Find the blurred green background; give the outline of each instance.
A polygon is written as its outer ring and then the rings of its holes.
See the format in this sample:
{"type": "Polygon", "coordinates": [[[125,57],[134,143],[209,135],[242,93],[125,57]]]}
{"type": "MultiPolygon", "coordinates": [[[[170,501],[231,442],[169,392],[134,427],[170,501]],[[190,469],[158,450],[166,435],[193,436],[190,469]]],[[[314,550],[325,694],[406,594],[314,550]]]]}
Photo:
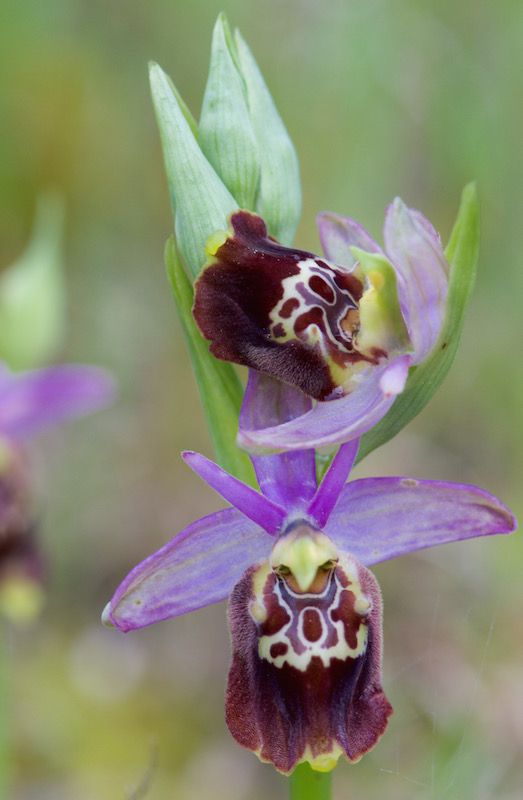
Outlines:
{"type": "MultiPolygon", "coordinates": [[[[397,194],[429,217],[447,240],[464,183],[477,178],[482,206],[482,240],[479,278],[459,355],[451,373],[428,409],[399,437],[361,464],[357,474],[401,474],[479,483],[520,512],[523,439],[522,299],[521,245],[523,6],[516,0],[493,4],[485,0],[366,0],[362,2],[299,0],[45,0],[2,0],[0,34],[0,264],[12,263],[27,241],[38,193],[59,188],[67,202],[67,278],[69,294],[69,337],[61,359],[99,363],[115,371],[122,391],[115,408],[40,439],[34,454],[42,514],[42,539],[49,567],[48,600],[40,621],[26,630],[9,630],[11,796],[17,800],[181,800],[207,797],[246,800],[286,796],[282,779],[232,742],[221,713],[230,645],[222,605],[124,637],[100,628],[99,612],[126,571],[196,516],[219,507],[220,501],[179,462],[182,447],[211,451],[163,268],[163,247],[172,225],[160,149],[148,92],[146,61],[156,59],[171,76],[196,114],[206,78],[211,31],[217,13],[223,8],[251,45],[297,147],[302,167],[304,210],[298,238],[301,247],[318,249],[314,213],[325,208],[356,216],[379,238],[385,205],[397,194]]],[[[379,746],[357,766],[342,764],[335,774],[335,798],[520,800],[523,782],[523,641],[521,636],[523,547],[518,537],[450,546],[377,567],[385,602],[385,687],[396,711],[379,746]]]]}

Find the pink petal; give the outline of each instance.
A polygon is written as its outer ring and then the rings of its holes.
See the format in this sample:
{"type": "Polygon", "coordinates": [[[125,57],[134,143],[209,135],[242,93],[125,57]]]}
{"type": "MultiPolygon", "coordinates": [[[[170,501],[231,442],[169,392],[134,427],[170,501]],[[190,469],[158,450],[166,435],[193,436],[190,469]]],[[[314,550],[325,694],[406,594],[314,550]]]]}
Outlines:
{"type": "Polygon", "coordinates": [[[261,528],[249,521],[236,509],[226,509],[202,518],[187,527],[162,548],[133,569],[118,588],[104,612],[103,620],[124,632],[143,627],[173,617],[178,616],[225,599],[248,566],[268,557],[273,541],[261,528]]]}
{"type": "MultiPolygon", "coordinates": [[[[316,491],[316,476],[315,455],[313,449],[305,449],[291,452],[269,455],[255,455],[252,459],[261,490],[269,498],[289,511],[304,509],[316,491]]],[[[274,427],[310,410],[313,402],[298,389],[254,370],[250,370],[248,381],[240,416],[240,430],[244,427],[250,430],[261,428],[274,427]]]]}
{"type": "Polygon", "coordinates": [[[247,517],[261,527],[268,533],[274,535],[282,528],[287,516],[286,510],[228,473],[213,462],[202,455],[192,451],[185,451],[181,455],[190,468],[195,472],[212,488],[247,517]]]}
{"type": "Polygon", "coordinates": [[[318,402],[314,408],[280,425],[263,428],[257,430],[247,428],[240,422],[238,441],[241,447],[253,451],[265,449],[297,450],[342,443],[358,438],[380,420],[387,413],[396,396],[384,394],[380,385],[383,375],[391,366],[392,362],[380,367],[372,367],[363,373],[361,382],[352,393],[342,398],[325,402],[318,402]]]}
{"type": "Polygon", "coordinates": [[[480,536],[510,533],[516,529],[516,520],[510,511],[496,497],[481,489],[471,485],[397,477],[360,479],[346,485],[324,530],[339,547],[352,553],[366,566],[433,546],[480,536]]]}
{"type": "Polygon", "coordinates": [[[405,386],[412,360],[411,355],[405,355],[397,358],[391,362],[384,372],[380,380],[380,387],[385,396],[390,397],[394,397],[402,392],[405,386]]]}
{"type": "Polygon", "coordinates": [[[351,470],[358,452],[359,440],[354,440],[341,446],[329,467],[318,489],[307,510],[307,514],[317,524],[318,528],[323,529],[338,500],[340,494],[351,470]]]}
{"type": "Polygon", "coordinates": [[[335,264],[349,268],[354,267],[356,260],[350,249],[352,245],[368,252],[381,252],[381,248],[361,225],[352,219],[332,212],[322,212],[317,217],[317,221],[322,248],[327,258],[335,264]]]}
{"type": "Polygon", "coordinates": [[[409,208],[397,197],[387,210],[384,231],[386,252],[397,271],[400,303],[414,349],[413,364],[422,361],[434,346],[438,338],[445,314],[448,284],[449,266],[445,258],[439,238],[430,223],[417,211],[409,208]]]}

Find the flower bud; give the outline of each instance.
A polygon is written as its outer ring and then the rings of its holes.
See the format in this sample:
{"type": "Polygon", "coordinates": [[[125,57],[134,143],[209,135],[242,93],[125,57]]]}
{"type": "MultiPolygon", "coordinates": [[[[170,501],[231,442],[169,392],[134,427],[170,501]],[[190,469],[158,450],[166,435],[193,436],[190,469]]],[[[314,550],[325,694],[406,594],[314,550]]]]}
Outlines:
{"type": "Polygon", "coordinates": [[[298,161],[294,148],[252,54],[237,32],[233,38],[224,15],[220,15],[214,29],[209,73],[198,127],[168,76],[154,63],[150,69],[151,90],[163,147],[166,170],[174,215],[177,245],[191,276],[196,277],[205,260],[204,245],[214,231],[227,228],[228,217],[239,207],[258,212],[266,219],[269,233],[283,243],[290,244],[298,223],[301,209],[301,194],[298,161]]]}
{"type": "Polygon", "coordinates": [[[224,14],[220,14],[214,28],[209,75],[204,96],[199,127],[199,140],[203,152],[237,202],[239,207],[253,209],[259,184],[260,168],[258,147],[248,110],[245,84],[237,65],[237,56],[233,39],[224,14]]]}
{"type": "Polygon", "coordinates": [[[165,165],[172,205],[175,217],[175,231],[177,243],[189,272],[196,277],[205,259],[204,245],[208,237],[216,230],[226,226],[227,217],[239,206],[201,151],[186,110],[167,76],[158,65],[152,64],[150,68],[151,89],[164,152],[165,165]]]}
{"type": "Polygon", "coordinates": [[[0,358],[17,371],[43,365],[54,355],[62,340],[65,322],[65,292],[63,272],[62,248],[64,213],[63,202],[59,196],[50,194],[39,198],[31,239],[25,251],[19,259],[2,273],[0,280],[0,358]]]}
{"type": "Polygon", "coordinates": [[[260,164],[260,184],[255,209],[267,222],[269,233],[285,245],[292,243],[301,213],[301,190],[298,159],[294,147],[252,53],[237,30],[236,41],[241,71],[246,85],[248,103],[251,121],[258,145],[260,164]]]}

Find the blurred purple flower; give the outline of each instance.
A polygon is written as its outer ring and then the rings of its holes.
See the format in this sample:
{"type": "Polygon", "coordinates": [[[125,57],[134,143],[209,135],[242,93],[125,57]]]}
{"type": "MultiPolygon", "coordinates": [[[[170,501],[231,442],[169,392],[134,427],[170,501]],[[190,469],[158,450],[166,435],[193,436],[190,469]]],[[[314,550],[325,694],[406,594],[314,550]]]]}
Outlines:
{"type": "MultiPolygon", "coordinates": [[[[423,361],[435,346],[445,317],[449,268],[438,235],[428,221],[417,211],[408,208],[398,197],[387,211],[384,230],[385,254],[362,226],[351,219],[331,213],[321,213],[318,218],[320,237],[327,260],[310,253],[285,247],[268,236],[263,219],[243,210],[231,216],[232,234],[212,237],[207,250],[212,258],[196,282],[194,316],[216,357],[250,367],[263,375],[266,386],[281,381],[296,386],[317,402],[301,415],[273,428],[254,428],[241,421],[239,443],[247,449],[295,449],[339,443],[360,437],[383,417],[405,385],[409,367],[423,361]]],[[[259,403],[256,393],[251,393],[251,402],[259,403]]]]}
{"type": "Polygon", "coordinates": [[[46,428],[60,424],[68,419],[84,416],[102,408],[110,402],[114,394],[114,383],[109,374],[101,368],[81,365],[62,365],[18,373],[11,372],[5,365],[0,365],[0,437],[12,441],[24,440],[46,428]]]}
{"type": "Polygon", "coordinates": [[[43,566],[34,529],[30,466],[27,461],[25,443],[28,438],[46,428],[64,422],[68,419],[86,415],[108,404],[114,395],[113,381],[106,371],[98,368],[76,365],[62,365],[26,372],[14,373],[0,363],[0,609],[16,619],[30,618],[37,612],[40,599],[39,583],[43,580],[43,566]]]}
{"type": "MultiPolygon", "coordinates": [[[[129,573],[104,611],[103,621],[125,632],[184,614],[228,597],[233,654],[226,699],[226,722],[237,741],[286,774],[302,761],[309,761],[316,770],[331,770],[341,753],[354,762],[372,747],[384,731],[392,709],[381,688],[381,597],[377,582],[367,566],[439,544],[515,530],[514,516],[497,498],[474,486],[398,477],[364,479],[345,484],[358,448],[357,440],[342,446],[318,488],[313,449],[252,458],[262,493],[254,490],[194,451],[182,454],[187,464],[233,506],[197,520],[129,573]]],[[[281,395],[280,409],[295,403],[288,388],[281,395]]]]}

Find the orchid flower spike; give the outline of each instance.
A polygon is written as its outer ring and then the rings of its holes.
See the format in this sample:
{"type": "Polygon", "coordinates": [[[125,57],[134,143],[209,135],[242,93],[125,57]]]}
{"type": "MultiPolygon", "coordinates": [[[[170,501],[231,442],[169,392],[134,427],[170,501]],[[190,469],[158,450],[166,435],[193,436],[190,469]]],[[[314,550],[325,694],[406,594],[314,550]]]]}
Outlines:
{"type": "Polygon", "coordinates": [[[372,748],[385,730],[392,708],[382,689],[382,610],[380,588],[368,567],[379,562],[439,544],[515,530],[514,516],[497,498],[474,486],[399,477],[370,478],[345,483],[357,452],[357,441],[342,446],[318,488],[316,481],[314,450],[253,457],[261,494],[196,452],[184,452],[185,462],[232,506],[197,520],[129,573],[104,610],[103,622],[126,633],[229,598],[228,615],[232,638],[232,659],[226,697],[226,721],[234,739],[286,775],[305,760],[318,772],[333,769],[341,755],[354,762],[372,748]]]}
{"type": "Polygon", "coordinates": [[[31,485],[31,471],[25,447],[28,439],[44,429],[93,412],[108,404],[114,395],[114,386],[111,377],[103,369],[77,365],[64,365],[14,374],[0,362],[0,612],[16,623],[30,621],[37,615],[42,601],[41,583],[45,575],[35,530],[31,485]]]}
{"type": "MultiPolygon", "coordinates": [[[[326,257],[282,246],[270,236],[262,218],[244,210],[231,215],[231,233],[216,233],[207,244],[209,259],[195,285],[194,316],[215,357],[249,367],[267,378],[293,385],[317,403],[305,414],[269,430],[246,425],[247,408],[240,424],[239,444],[253,451],[270,448],[295,449],[340,443],[361,436],[383,417],[405,385],[410,367],[426,359],[438,340],[446,310],[449,268],[438,235],[421,213],[408,208],[398,197],[387,211],[385,226],[385,254],[358,222],[328,212],[319,216],[320,235],[326,257]]],[[[256,393],[250,392],[246,404],[260,403],[256,393]]]]}

